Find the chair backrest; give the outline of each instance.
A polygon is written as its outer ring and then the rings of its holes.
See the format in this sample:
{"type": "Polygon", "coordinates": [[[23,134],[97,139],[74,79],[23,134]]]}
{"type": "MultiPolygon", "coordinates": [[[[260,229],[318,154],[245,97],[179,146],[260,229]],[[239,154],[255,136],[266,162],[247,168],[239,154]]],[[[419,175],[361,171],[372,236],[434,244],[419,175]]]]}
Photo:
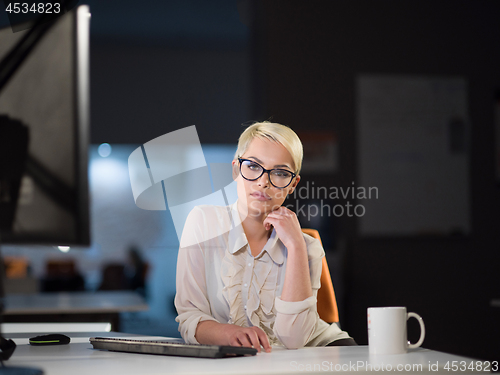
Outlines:
{"type": "MultiPolygon", "coordinates": [[[[338,309],[333,285],[327,262],[326,257],[323,257],[322,264],[321,285],[317,295],[317,310],[320,318],[329,323],[339,323],[339,318],[338,309]]],[[[317,239],[321,242],[321,239],[318,231],[314,229],[302,228],[303,232],[317,239]]]]}

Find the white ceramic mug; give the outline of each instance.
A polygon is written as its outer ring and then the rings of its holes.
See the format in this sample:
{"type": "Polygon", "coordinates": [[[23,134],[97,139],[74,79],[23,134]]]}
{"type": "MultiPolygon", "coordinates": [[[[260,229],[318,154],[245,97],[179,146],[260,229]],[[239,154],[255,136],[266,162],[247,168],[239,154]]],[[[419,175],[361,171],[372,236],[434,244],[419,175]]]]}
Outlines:
{"type": "Polygon", "coordinates": [[[425,328],[423,320],[418,314],[412,312],[407,313],[406,307],[372,307],[367,310],[369,349],[370,354],[401,354],[406,353],[409,348],[417,348],[423,343],[425,336],[425,328]],[[409,343],[407,339],[407,320],[411,317],[416,318],[420,324],[421,332],[418,342],[414,344],[409,343]]]}

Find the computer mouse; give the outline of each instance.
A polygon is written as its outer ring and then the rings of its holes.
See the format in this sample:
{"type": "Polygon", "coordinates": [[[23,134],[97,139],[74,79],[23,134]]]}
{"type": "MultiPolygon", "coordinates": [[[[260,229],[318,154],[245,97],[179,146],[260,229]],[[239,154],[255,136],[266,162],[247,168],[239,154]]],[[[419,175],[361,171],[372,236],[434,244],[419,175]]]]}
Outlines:
{"type": "Polygon", "coordinates": [[[70,337],[67,336],[62,334],[48,334],[46,335],[42,335],[30,338],[28,342],[32,345],[38,346],[47,345],[60,345],[69,344],[70,342],[70,337]]]}

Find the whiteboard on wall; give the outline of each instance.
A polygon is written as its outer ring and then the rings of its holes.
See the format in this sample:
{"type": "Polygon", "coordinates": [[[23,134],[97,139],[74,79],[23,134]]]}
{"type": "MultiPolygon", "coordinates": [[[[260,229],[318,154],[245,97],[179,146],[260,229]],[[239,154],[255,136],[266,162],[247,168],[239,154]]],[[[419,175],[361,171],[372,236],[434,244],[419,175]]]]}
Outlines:
{"type": "Polygon", "coordinates": [[[466,235],[470,233],[469,180],[469,123],[466,79],[459,77],[446,78],[421,76],[376,75],[360,75],[356,81],[357,171],[357,185],[365,188],[374,187],[378,189],[378,199],[372,194],[370,199],[358,199],[357,203],[365,207],[364,215],[359,218],[359,233],[366,236],[437,235],[461,234],[466,235]]]}

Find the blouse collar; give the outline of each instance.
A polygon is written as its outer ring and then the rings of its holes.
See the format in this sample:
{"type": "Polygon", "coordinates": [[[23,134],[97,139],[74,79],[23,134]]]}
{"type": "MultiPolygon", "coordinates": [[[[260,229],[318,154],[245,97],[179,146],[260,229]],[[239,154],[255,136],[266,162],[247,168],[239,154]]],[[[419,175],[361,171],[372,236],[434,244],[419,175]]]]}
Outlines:
{"type": "MultiPolygon", "coordinates": [[[[232,226],[229,232],[228,241],[228,250],[232,255],[246,246],[248,242],[242,226],[241,221],[237,207],[237,200],[235,203],[229,206],[230,208],[232,222],[232,226]]],[[[274,228],[264,248],[264,252],[265,250],[276,264],[282,264],[284,260],[286,248],[278,237],[274,228]]]]}

